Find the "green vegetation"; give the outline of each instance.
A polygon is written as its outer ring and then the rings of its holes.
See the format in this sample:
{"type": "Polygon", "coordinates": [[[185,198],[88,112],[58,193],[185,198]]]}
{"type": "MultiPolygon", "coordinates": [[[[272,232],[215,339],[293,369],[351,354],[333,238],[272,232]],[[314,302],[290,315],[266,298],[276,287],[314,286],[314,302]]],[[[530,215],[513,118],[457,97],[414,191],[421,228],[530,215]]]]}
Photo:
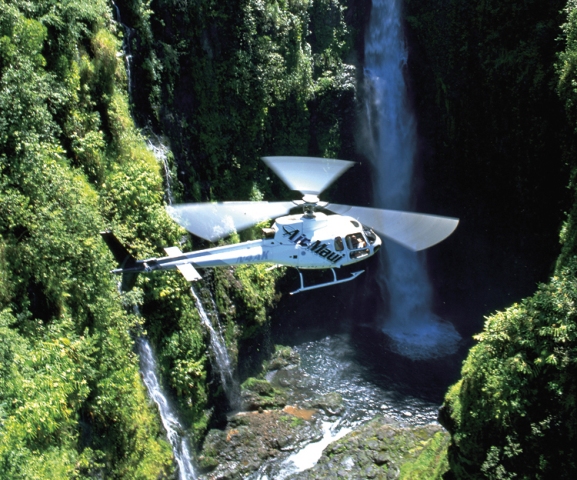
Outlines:
{"type": "Polygon", "coordinates": [[[393,423],[390,418],[376,417],[335,442],[328,444],[316,466],[302,474],[302,478],[322,480],[335,478],[335,474],[343,478],[363,478],[385,479],[390,478],[413,479],[440,479],[446,465],[436,463],[446,445],[449,436],[437,425],[431,425],[403,428],[393,423]]]}
{"type": "Polygon", "coordinates": [[[256,410],[272,408],[276,409],[284,407],[287,401],[286,393],[281,389],[274,388],[267,380],[253,377],[249,377],[241,386],[241,395],[245,410],[256,410]]]}
{"type": "Polygon", "coordinates": [[[260,155],[317,155],[350,158],[354,153],[352,126],[355,113],[355,68],[342,60],[352,54],[354,28],[345,23],[345,2],[337,0],[239,0],[228,2],[176,2],[161,0],[154,3],[155,13],[150,17],[142,1],[118,1],[124,20],[136,28],[138,40],[133,41],[134,62],[139,94],[135,107],[137,116],[161,126],[170,139],[187,200],[251,200],[261,195],[267,200],[287,192],[258,160],[260,155]]]}
{"type": "Polygon", "coordinates": [[[105,1],[79,5],[74,2],[0,2],[0,195],[1,271],[2,291],[0,302],[2,365],[0,372],[0,475],[4,478],[59,478],[91,476],[155,478],[172,470],[171,453],[140,380],[131,334],[140,324],[140,319],[124,312],[108,270],[112,260],[98,237],[98,230],[111,223],[106,213],[119,198],[104,185],[127,156],[144,170],[151,170],[126,137],[134,129],[127,111],[122,109],[123,68],[115,56],[120,43],[106,28],[111,26],[108,5],[105,1]]]}
{"type": "Polygon", "coordinates": [[[577,294],[576,272],[577,262],[573,261],[571,266],[560,270],[549,284],[541,286],[535,295],[487,319],[483,332],[475,338],[480,342],[471,351],[463,367],[463,378],[448,392],[445,422],[453,434],[453,445],[450,451],[451,469],[457,477],[478,478],[570,478],[577,469],[575,454],[577,418],[574,407],[577,393],[574,380],[576,372],[577,342],[576,310],[577,294]]]}
{"type": "MultiPolygon", "coordinates": [[[[163,478],[171,475],[175,466],[153,403],[148,399],[139,375],[133,339],[145,331],[156,347],[164,383],[172,392],[187,426],[199,437],[205,432],[218,391],[209,383],[211,372],[206,351],[207,340],[187,284],[178,274],[140,276],[134,291],[120,298],[109,271],[115,263],[98,235],[100,230],[110,227],[137,257],[162,255],[162,246],[177,245],[184,232],[169,219],[163,207],[163,177],[158,163],[133,123],[133,113],[143,123],[166,129],[175,148],[173,171],[185,172],[177,189],[193,199],[273,197],[280,194],[257,161],[260,153],[318,153],[336,155],[344,148],[341,134],[354,103],[354,71],[341,60],[350,49],[351,36],[344,22],[344,6],[336,1],[224,2],[156,2],[152,13],[150,1],[117,1],[125,22],[137,30],[130,40],[134,55],[133,90],[130,99],[122,46],[124,28],[115,21],[111,2],[0,0],[0,478],[163,478]],[[317,24],[317,38],[310,48],[306,39],[317,24]],[[320,104],[333,96],[343,99],[340,105],[320,104]],[[139,305],[140,315],[134,315],[132,306],[139,305]]],[[[204,288],[216,292],[216,301],[232,353],[266,331],[281,269],[269,273],[261,265],[208,273],[204,288]]]]}
{"type": "MultiPolygon", "coordinates": [[[[361,1],[353,12],[343,0],[241,0],[230,2],[117,1],[123,22],[135,29],[129,38],[133,59],[131,96],[122,51],[123,27],[114,20],[110,2],[0,0],[0,478],[162,478],[173,474],[172,453],[139,376],[133,338],[145,332],[156,347],[163,382],[175,398],[186,425],[200,439],[214,420],[212,413],[224,395],[212,384],[207,341],[187,283],[175,272],[139,277],[135,290],[121,298],[109,273],[113,260],[97,233],[110,227],[137,257],[162,255],[162,246],[177,245],[185,233],[168,218],[163,207],[164,188],[161,170],[132,117],[170,139],[177,195],[186,200],[280,199],[288,192],[257,159],[264,154],[304,154],[352,158],[357,78],[354,52],[366,12],[361,1]]],[[[468,197],[461,203],[475,227],[504,216],[502,204],[520,215],[513,228],[522,230],[544,216],[552,235],[560,218],[541,200],[573,169],[569,192],[576,197],[577,73],[577,2],[528,0],[516,2],[450,0],[431,9],[429,1],[409,0],[407,7],[417,111],[427,112],[420,126],[446,161],[440,166],[422,165],[433,186],[448,175],[468,197]],[[474,208],[482,196],[495,199],[488,209],[474,208]],[[505,178],[508,188],[491,180],[505,178]]],[[[562,248],[551,280],[530,297],[490,317],[464,365],[462,378],[448,393],[441,417],[452,435],[446,456],[446,436],[440,433],[421,442],[400,468],[404,478],[440,478],[481,478],[570,478],[576,473],[576,397],[577,205],[576,201],[561,230],[562,248]]],[[[282,270],[259,265],[208,271],[198,293],[207,300],[213,295],[234,362],[244,362],[244,352],[251,350],[252,365],[241,365],[244,379],[258,372],[269,348],[266,336],[282,270]]],[[[243,386],[257,406],[282,405],[284,396],[262,380],[248,379],[243,386]]],[[[440,206],[456,203],[460,196],[450,186],[432,200],[440,206]]],[[[280,349],[273,363],[292,363],[290,352],[280,349]]],[[[490,226],[478,229],[498,238],[502,233],[490,226]]],[[[187,238],[184,249],[206,245],[187,238]]],[[[251,238],[252,230],[227,241],[251,238]]]]}
{"type": "Polygon", "coordinates": [[[439,431],[431,437],[421,441],[420,444],[411,451],[411,456],[406,462],[401,464],[401,469],[400,478],[403,480],[416,480],[420,479],[437,480],[443,478],[443,475],[448,471],[447,448],[450,441],[450,436],[445,432],[439,431]],[[416,458],[410,458],[416,456],[416,458]]]}
{"type": "MultiPolygon", "coordinates": [[[[490,179],[501,175],[517,183],[506,193],[494,191],[496,220],[501,205],[527,204],[523,197],[535,194],[535,203],[543,200],[537,190],[553,194],[553,177],[545,172],[545,164],[554,156],[565,171],[572,170],[571,190],[574,204],[561,231],[562,248],[552,278],[532,296],[488,317],[463,366],[462,377],[447,393],[440,419],[452,435],[446,459],[449,470],[443,478],[473,479],[538,478],[572,478],[576,474],[575,451],[577,430],[575,377],[577,352],[576,317],[577,285],[575,174],[576,117],[575,113],[577,4],[571,0],[563,13],[564,2],[526,2],[506,4],[490,1],[474,4],[455,0],[434,11],[421,9],[420,1],[410,0],[410,30],[423,42],[422,52],[435,83],[426,93],[436,98],[436,111],[444,124],[436,145],[448,154],[449,161],[442,174],[453,169],[464,184],[476,184],[470,192],[476,198],[476,188],[491,192],[490,179]],[[482,176],[477,165],[490,159],[491,175],[482,176]],[[559,111],[564,105],[567,117],[559,111]]],[[[549,215],[536,205],[531,214],[549,215]]],[[[420,478],[434,478],[430,470],[420,478]]]]}

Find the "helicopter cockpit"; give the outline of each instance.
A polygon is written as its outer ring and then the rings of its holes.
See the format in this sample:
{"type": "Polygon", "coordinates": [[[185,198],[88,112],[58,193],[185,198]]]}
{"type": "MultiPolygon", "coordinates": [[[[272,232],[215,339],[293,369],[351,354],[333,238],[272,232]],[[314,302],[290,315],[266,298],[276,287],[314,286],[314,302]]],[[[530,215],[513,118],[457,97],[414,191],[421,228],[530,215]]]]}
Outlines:
{"type": "MultiPolygon", "coordinates": [[[[366,226],[362,225],[362,230],[345,236],[345,243],[350,251],[349,256],[353,259],[361,258],[371,254],[370,246],[374,245],[378,237],[376,235],[373,230],[366,226]]],[[[339,250],[343,250],[342,239],[338,236],[335,240],[335,249],[339,250]],[[340,241],[340,248],[339,249],[339,243],[340,241]]],[[[351,222],[355,227],[360,228],[361,224],[351,219],[351,222]]],[[[374,246],[374,254],[380,247],[380,243],[374,246]]]]}
{"type": "Polygon", "coordinates": [[[356,233],[350,234],[345,237],[345,241],[350,252],[350,258],[360,258],[366,256],[370,254],[370,250],[367,246],[367,242],[362,233],[356,233]]]}

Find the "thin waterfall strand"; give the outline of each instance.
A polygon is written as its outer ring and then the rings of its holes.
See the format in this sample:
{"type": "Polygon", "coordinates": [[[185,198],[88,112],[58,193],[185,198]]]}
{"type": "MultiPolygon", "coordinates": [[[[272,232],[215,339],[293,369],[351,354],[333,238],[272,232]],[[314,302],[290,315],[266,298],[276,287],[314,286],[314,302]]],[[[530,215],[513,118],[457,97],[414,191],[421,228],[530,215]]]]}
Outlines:
{"type": "Polygon", "coordinates": [[[124,37],[122,45],[124,60],[125,58],[125,63],[127,78],[127,88],[129,96],[129,99],[132,99],[132,93],[133,89],[132,80],[132,54],[131,49],[130,40],[134,32],[134,30],[129,27],[122,22],[119,7],[113,2],[111,2],[115,12],[116,21],[123,29],[124,33],[124,37]]]}
{"type": "Polygon", "coordinates": [[[206,312],[202,303],[196,293],[193,287],[191,287],[191,294],[194,300],[202,322],[209,331],[211,349],[212,351],[211,359],[214,367],[220,375],[222,386],[232,409],[237,409],[239,405],[238,384],[235,378],[231,361],[223,338],[220,331],[214,328],[206,312]]]}
{"type": "Polygon", "coordinates": [[[178,419],[170,406],[168,401],[161,388],[157,372],[156,361],[150,345],[146,339],[141,337],[136,341],[140,360],[140,364],[143,380],[148,390],[150,396],[158,406],[159,411],[162,423],[166,431],[168,439],[172,447],[173,454],[179,470],[179,480],[189,480],[197,478],[193,467],[190,447],[185,436],[180,433],[184,430],[178,419]]]}
{"type": "MultiPolygon", "coordinates": [[[[404,77],[408,54],[401,22],[401,0],[373,0],[368,36],[365,49],[365,77],[366,97],[365,114],[370,134],[366,140],[367,154],[374,168],[373,186],[376,207],[411,211],[413,169],[417,142],[416,121],[408,103],[407,89],[404,77]]],[[[391,242],[385,241],[387,260],[381,266],[378,280],[383,298],[388,298],[389,311],[382,330],[393,340],[393,348],[399,353],[413,359],[424,359],[450,354],[456,350],[460,337],[451,324],[444,322],[431,312],[432,291],[426,271],[424,254],[412,252],[391,242]]]]}
{"type": "Polygon", "coordinates": [[[163,144],[159,138],[155,134],[155,141],[150,138],[147,139],[147,148],[151,151],[162,166],[165,180],[165,198],[168,205],[173,205],[174,199],[172,189],[172,176],[168,160],[169,147],[163,144]]]}

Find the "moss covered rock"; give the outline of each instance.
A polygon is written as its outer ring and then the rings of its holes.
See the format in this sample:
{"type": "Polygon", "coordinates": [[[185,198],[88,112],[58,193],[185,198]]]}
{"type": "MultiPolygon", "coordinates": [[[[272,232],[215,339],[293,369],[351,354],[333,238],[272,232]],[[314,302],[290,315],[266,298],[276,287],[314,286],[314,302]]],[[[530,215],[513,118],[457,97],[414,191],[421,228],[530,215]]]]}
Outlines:
{"type": "Polygon", "coordinates": [[[205,440],[199,459],[199,466],[207,473],[200,478],[216,478],[239,479],[243,478],[255,471],[267,460],[285,455],[297,448],[305,442],[321,439],[322,433],[314,416],[302,415],[301,409],[289,409],[288,411],[272,410],[264,410],[260,412],[243,412],[232,417],[226,430],[211,430],[205,440]]]}
{"type": "MultiPolygon", "coordinates": [[[[385,417],[378,417],[339,440],[329,445],[324,451],[320,461],[311,469],[300,473],[291,478],[313,480],[341,478],[346,479],[376,479],[383,480],[400,478],[401,470],[414,473],[415,469],[407,468],[403,465],[415,463],[426,449],[432,447],[434,435],[439,435],[448,439],[448,434],[437,424],[407,428],[402,427],[385,417]]],[[[441,478],[434,473],[434,468],[426,468],[426,473],[421,477],[407,477],[411,478],[425,478],[430,479],[441,478]]]]}
{"type": "Polygon", "coordinates": [[[250,377],[241,386],[242,409],[252,411],[267,408],[281,408],[286,405],[287,398],[286,393],[281,390],[274,388],[267,380],[254,378],[250,377]]]}

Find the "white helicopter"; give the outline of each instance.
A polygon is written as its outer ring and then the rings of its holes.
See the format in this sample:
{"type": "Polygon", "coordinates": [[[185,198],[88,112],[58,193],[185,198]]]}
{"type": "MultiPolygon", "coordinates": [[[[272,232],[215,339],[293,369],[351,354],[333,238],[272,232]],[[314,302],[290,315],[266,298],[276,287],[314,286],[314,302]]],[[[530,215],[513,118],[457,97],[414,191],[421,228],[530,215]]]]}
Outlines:
{"type": "Polygon", "coordinates": [[[177,247],[165,247],[166,257],[136,260],[110,231],[100,233],[120,265],[112,273],[122,274],[122,290],[126,291],[132,288],[139,273],[177,268],[189,282],[202,279],[196,268],[265,263],[295,267],[300,275],[300,287],[291,294],[351,281],[365,271],[356,271],[345,278],[338,279],[335,269],[365,260],[375,254],[383,244],[376,232],[414,251],[425,249],[447,238],[457,227],[459,220],[455,218],[398,211],[333,204],[320,201],[318,195],[355,163],[350,161],[323,158],[278,156],[261,158],[291,190],[302,192],[302,199],[288,202],[236,202],[181,204],[167,207],[168,214],[180,225],[198,237],[213,242],[268,219],[276,219],[271,228],[263,228],[263,239],[184,253],[177,247]],[[334,280],[314,285],[305,286],[301,269],[331,269],[334,280]],[[301,210],[296,214],[289,214],[296,208],[301,210]]]}

